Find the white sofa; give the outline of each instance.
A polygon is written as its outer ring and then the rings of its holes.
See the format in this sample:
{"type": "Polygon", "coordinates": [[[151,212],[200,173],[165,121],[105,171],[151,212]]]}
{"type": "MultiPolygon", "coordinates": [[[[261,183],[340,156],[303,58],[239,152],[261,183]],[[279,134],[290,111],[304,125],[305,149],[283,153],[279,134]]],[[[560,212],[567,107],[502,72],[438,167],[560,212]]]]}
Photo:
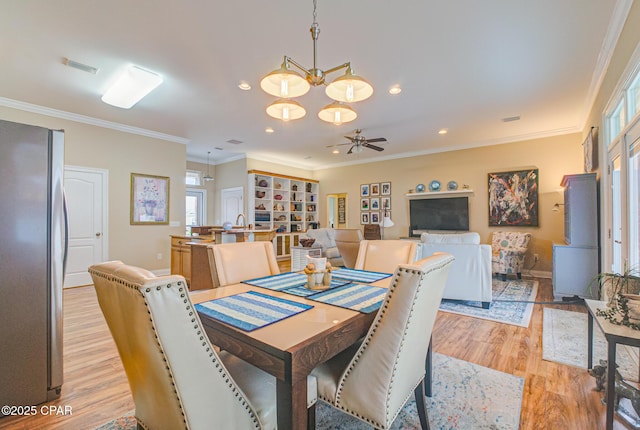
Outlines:
{"type": "Polygon", "coordinates": [[[316,229],[308,229],[303,237],[315,238],[315,241],[311,248],[322,248],[322,256],[327,258],[327,261],[331,263],[331,265],[335,267],[345,265],[336,244],[335,239],[336,231],[332,228],[320,228],[316,229]]]}
{"type": "Polygon", "coordinates": [[[452,254],[455,258],[448,277],[444,292],[443,299],[465,300],[482,302],[483,308],[489,308],[492,300],[492,279],[491,256],[491,246],[487,244],[481,244],[479,234],[474,232],[454,234],[444,234],[422,233],[421,238],[421,251],[422,259],[436,252],[444,252],[452,254]]]}

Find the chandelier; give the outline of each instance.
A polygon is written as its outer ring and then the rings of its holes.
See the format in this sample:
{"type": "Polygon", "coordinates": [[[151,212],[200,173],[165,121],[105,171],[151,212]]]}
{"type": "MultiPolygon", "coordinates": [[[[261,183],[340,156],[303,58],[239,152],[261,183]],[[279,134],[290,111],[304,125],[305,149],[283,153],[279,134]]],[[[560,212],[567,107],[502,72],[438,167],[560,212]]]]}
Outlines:
{"type": "Polygon", "coordinates": [[[350,62],[325,70],[317,69],[316,56],[317,42],[320,31],[316,18],[316,6],[317,0],[313,0],[313,22],[310,30],[313,43],[313,68],[307,69],[286,55],[280,68],[273,71],[265,76],[260,83],[262,89],[267,93],[280,98],[267,107],[266,112],[272,117],[285,121],[297,119],[304,117],[306,113],[305,108],[293,98],[306,94],[312,86],[326,85],[325,94],[335,101],[321,109],[318,115],[320,119],[337,125],[352,121],[357,118],[357,113],[347,104],[364,100],[371,96],[374,88],[364,79],[354,73],[350,62]],[[325,80],[327,75],[345,68],[345,74],[327,84],[325,80]],[[291,69],[291,65],[297,68],[303,75],[291,69]]]}

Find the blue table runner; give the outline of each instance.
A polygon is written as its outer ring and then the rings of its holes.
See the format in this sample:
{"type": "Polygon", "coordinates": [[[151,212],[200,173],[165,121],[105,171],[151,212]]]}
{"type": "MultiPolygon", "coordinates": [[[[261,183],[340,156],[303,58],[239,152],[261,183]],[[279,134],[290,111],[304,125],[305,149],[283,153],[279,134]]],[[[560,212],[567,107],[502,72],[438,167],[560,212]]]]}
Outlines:
{"type": "Polygon", "coordinates": [[[244,283],[273,290],[280,291],[288,288],[295,287],[305,284],[307,281],[307,276],[306,274],[290,272],[274,275],[242,281],[244,283]]]}
{"type": "Polygon", "coordinates": [[[195,309],[199,312],[245,331],[252,331],[292,316],[312,308],[313,306],[268,295],[251,291],[200,303],[195,305],[195,309]]]}
{"type": "Polygon", "coordinates": [[[353,283],[351,283],[307,297],[308,299],[325,303],[362,312],[367,313],[377,310],[381,305],[385,298],[388,289],[369,285],[353,283]]]}
{"type": "Polygon", "coordinates": [[[371,283],[391,276],[391,274],[387,273],[378,272],[361,270],[357,269],[343,268],[337,268],[332,271],[332,279],[343,279],[352,282],[371,283]]]}

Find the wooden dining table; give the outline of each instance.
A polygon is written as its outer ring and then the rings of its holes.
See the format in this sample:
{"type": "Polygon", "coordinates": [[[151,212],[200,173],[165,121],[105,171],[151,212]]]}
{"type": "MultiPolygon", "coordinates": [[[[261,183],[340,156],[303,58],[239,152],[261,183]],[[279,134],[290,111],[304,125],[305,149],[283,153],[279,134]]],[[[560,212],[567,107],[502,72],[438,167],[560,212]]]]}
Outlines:
{"type": "MultiPolygon", "coordinates": [[[[209,290],[195,291],[190,293],[191,300],[195,304],[246,292],[252,291],[311,305],[310,309],[253,331],[245,331],[220,321],[201,312],[199,315],[206,332],[213,344],[263,370],[276,377],[277,405],[277,417],[278,429],[303,429],[307,427],[308,414],[307,405],[307,377],[314,368],[354,344],[366,334],[377,312],[364,313],[265,288],[241,283],[209,290]]],[[[369,284],[375,286],[388,287],[391,277],[369,284]]],[[[430,380],[430,353],[426,363],[430,380]]]]}

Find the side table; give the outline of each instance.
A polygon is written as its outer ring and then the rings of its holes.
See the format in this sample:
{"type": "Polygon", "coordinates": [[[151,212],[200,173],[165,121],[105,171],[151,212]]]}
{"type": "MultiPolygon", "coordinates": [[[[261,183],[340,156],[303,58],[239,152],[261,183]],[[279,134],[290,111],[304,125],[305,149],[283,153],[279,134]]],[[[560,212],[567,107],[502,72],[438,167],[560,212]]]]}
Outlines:
{"type": "Polygon", "coordinates": [[[640,345],[640,331],[635,330],[625,326],[613,324],[600,316],[596,315],[596,309],[605,309],[607,305],[605,301],[591,300],[585,298],[585,303],[589,312],[588,317],[588,358],[587,369],[593,368],[593,335],[594,319],[606,338],[608,351],[607,356],[607,364],[606,411],[606,430],[613,430],[615,385],[615,365],[610,364],[616,362],[616,350],[617,344],[622,344],[639,347],[640,345]]]}
{"type": "Polygon", "coordinates": [[[307,255],[311,257],[317,258],[322,256],[322,249],[320,248],[305,247],[299,246],[291,246],[291,271],[294,272],[302,271],[307,264],[307,255]]]}

